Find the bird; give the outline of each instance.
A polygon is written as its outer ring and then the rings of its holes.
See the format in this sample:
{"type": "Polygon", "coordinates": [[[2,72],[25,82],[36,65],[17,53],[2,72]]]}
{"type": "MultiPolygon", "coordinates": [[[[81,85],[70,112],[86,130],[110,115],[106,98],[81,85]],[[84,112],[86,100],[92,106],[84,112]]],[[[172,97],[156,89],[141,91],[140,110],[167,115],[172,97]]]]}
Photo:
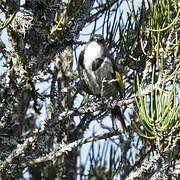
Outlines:
{"type": "MultiPolygon", "coordinates": [[[[78,60],[78,68],[81,84],[83,84],[83,89],[86,93],[94,95],[103,99],[117,98],[119,95],[122,99],[124,92],[124,87],[121,75],[114,60],[112,56],[108,50],[107,44],[105,40],[101,34],[95,34],[91,36],[89,40],[86,44],[84,48],[80,53],[78,60]]],[[[126,126],[123,114],[121,111],[120,107],[116,106],[115,107],[111,109],[113,129],[118,131],[121,132],[125,132],[126,128],[126,126]]]]}

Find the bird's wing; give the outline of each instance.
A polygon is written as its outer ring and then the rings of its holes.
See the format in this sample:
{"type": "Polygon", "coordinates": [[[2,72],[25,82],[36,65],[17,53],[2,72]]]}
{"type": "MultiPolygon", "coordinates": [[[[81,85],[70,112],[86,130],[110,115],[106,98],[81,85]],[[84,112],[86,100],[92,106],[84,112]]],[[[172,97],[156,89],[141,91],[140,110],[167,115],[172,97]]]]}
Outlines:
{"type": "Polygon", "coordinates": [[[111,59],[112,64],[113,66],[114,74],[113,75],[114,79],[117,79],[117,87],[121,97],[124,97],[124,85],[121,74],[120,73],[114,60],[111,54],[108,53],[107,55],[109,59],[111,59]]]}
{"type": "Polygon", "coordinates": [[[78,66],[81,66],[81,68],[85,69],[84,62],[84,50],[82,50],[79,56],[78,62],[78,66]]]}
{"type": "Polygon", "coordinates": [[[100,67],[104,60],[104,58],[98,58],[94,60],[92,64],[92,70],[95,71],[99,68],[100,68],[100,67]]]}
{"type": "Polygon", "coordinates": [[[89,88],[84,79],[84,74],[82,74],[86,71],[84,63],[84,50],[82,50],[79,56],[78,63],[78,71],[80,78],[79,86],[87,93],[90,94],[92,94],[92,92],[89,88]]]}

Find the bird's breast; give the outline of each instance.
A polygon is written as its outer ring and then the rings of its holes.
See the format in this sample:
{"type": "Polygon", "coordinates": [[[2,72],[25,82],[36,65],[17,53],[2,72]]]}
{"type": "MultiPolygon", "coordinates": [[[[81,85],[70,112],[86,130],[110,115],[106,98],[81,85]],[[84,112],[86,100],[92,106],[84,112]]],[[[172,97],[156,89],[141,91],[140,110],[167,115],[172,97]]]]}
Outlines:
{"type": "Polygon", "coordinates": [[[94,61],[97,59],[102,57],[104,52],[103,46],[102,48],[98,43],[94,42],[91,42],[86,48],[84,56],[84,64],[87,70],[88,69],[92,67],[93,60],[94,61]]]}

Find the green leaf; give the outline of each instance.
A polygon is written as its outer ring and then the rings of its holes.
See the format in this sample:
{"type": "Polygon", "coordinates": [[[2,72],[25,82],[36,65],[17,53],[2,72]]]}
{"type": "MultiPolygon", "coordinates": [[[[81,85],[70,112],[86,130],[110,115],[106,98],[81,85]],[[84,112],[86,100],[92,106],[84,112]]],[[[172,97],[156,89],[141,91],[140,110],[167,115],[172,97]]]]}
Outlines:
{"type": "Polygon", "coordinates": [[[16,12],[14,12],[9,18],[4,21],[5,22],[0,23],[0,32],[10,24],[13,20],[16,14],[16,12]]]}

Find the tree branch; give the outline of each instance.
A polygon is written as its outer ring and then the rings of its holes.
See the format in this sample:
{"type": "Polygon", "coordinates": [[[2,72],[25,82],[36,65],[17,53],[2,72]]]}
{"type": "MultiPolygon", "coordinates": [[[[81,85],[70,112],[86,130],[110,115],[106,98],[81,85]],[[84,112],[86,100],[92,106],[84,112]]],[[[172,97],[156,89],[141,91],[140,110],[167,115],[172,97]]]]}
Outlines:
{"type": "Polygon", "coordinates": [[[170,171],[167,170],[171,167],[171,162],[175,155],[176,156],[180,151],[180,145],[179,147],[180,139],[178,138],[174,140],[173,144],[171,144],[171,146],[166,148],[162,154],[157,154],[152,157],[148,162],[147,158],[142,164],[140,168],[136,168],[133,172],[132,171],[126,179],[127,180],[135,180],[148,179],[152,180],[161,179],[169,179],[168,176],[170,175],[170,171]],[[166,173],[169,172],[168,174],[166,173]]]}

